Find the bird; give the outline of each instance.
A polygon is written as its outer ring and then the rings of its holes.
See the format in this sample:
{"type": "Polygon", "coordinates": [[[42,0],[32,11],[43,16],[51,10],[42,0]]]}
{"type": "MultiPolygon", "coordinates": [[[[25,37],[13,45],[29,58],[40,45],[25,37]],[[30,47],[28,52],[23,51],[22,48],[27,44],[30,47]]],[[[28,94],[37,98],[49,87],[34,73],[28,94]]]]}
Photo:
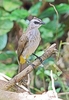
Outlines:
{"type": "Polygon", "coordinates": [[[45,24],[42,20],[36,17],[34,17],[30,22],[26,31],[24,32],[26,33],[23,33],[18,42],[18,46],[17,50],[19,65],[19,72],[20,72],[26,68],[27,64],[26,62],[29,56],[33,54],[39,45],[39,44],[41,40],[40,32],[39,31],[39,27],[43,24],[45,24]]]}

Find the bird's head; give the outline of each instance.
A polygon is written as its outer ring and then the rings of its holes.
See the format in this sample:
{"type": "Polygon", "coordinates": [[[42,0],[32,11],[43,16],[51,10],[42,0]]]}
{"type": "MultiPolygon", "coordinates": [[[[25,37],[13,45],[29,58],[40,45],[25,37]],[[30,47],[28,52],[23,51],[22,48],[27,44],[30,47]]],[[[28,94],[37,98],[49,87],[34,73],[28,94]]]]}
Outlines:
{"type": "Polygon", "coordinates": [[[34,28],[38,28],[43,24],[45,24],[41,19],[34,17],[30,22],[31,27],[34,28]]]}

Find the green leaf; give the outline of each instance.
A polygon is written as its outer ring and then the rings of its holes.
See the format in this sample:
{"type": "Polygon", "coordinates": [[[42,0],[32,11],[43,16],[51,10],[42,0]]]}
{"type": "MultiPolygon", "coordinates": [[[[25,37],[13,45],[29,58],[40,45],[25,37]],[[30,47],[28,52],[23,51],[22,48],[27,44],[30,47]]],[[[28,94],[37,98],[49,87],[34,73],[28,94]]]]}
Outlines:
{"type": "Polygon", "coordinates": [[[9,20],[0,20],[0,35],[6,34],[6,33],[10,31],[10,30],[13,26],[13,22],[9,20]]]}
{"type": "Polygon", "coordinates": [[[37,4],[32,6],[29,11],[29,13],[33,15],[33,16],[37,16],[39,14],[40,8],[42,4],[42,2],[38,2],[37,4]]]}
{"type": "Polygon", "coordinates": [[[13,51],[8,51],[0,53],[0,60],[8,60],[6,59],[11,58],[15,57],[16,59],[17,56],[15,52],[13,51]]]}
{"type": "Polygon", "coordinates": [[[44,68],[42,67],[40,67],[36,73],[36,75],[38,75],[42,80],[44,77],[44,68]]]}
{"type": "Polygon", "coordinates": [[[56,0],[46,0],[46,2],[54,2],[56,0]]]}
{"type": "Polygon", "coordinates": [[[3,5],[4,9],[8,10],[6,11],[11,11],[15,9],[20,7],[22,4],[23,3],[19,0],[3,0],[3,5]]]}
{"type": "Polygon", "coordinates": [[[5,20],[9,19],[10,14],[6,11],[4,9],[0,8],[0,20],[5,20]]]}
{"type": "MultiPolygon", "coordinates": [[[[51,78],[51,71],[47,70],[45,70],[44,73],[46,76],[50,76],[51,78]]],[[[53,78],[56,79],[57,79],[57,75],[53,73],[53,78]]]]}
{"type": "Polygon", "coordinates": [[[0,50],[4,49],[7,43],[7,34],[3,35],[0,35],[0,50]]]}
{"type": "Polygon", "coordinates": [[[41,36],[43,41],[45,42],[49,42],[53,41],[53,36],[54,38],[53,34],[54,33],[50,30],[43,27],[43,28],[40,29],[41,34],[42,32],[41,36]]]}
{"type": "Polygon", "coordinates": [[[0,18],[1,20],[5,20],[14,21],[14,20],[19,21],[21,19],[23,19],[29,16],[29,14],[27,10],[23,9],[17,9],[11,12],[10,14],[5,11],[2,9],[0,9],[0,18]]]}
{"type": "Polygon", "coordinates": [[[48,23],[40,28],[40,32],[43,33],[41,35],[43,40],[45,41],[43,42],[52,42],[56,40],[57,38],[61,37],[64,33],[64,29],[62,29],[66,26],[64,24],[58,23],[57,24],[57,20],[55,20],[48,22],[48,23]]]}
{"type": "Polygon", "coordinates": [[[41,56],[44,52],[45,51],[40,51],[36,53],[37,56],[41,56]]]}
{"type": "Polygon", "coordinates": [[[3,17],[4,15],[4,17],[9,15],[10,14],[1,8],[0,9],[0,20],[2,16],[3,17]]]}
{"type": "Polygon", "coordinates": [[[61,88],[57,88],[56,91],[58,94],[61,90],[61,88]]]}
{"type": "MultiPolygon", "coordinates": [[[[64,4],[62,3],[60,4],[56,6],[55,5],[57,12],[58,10],[58,14],[62,14],[69,13],[69,5],[68,4],[64,4]]],[[[51,17],[49,16],[54,16],[55,13],[56,15],[56,13],[53,7],[51,7],[47,9],[42,12],[39,16],[40,18],[51,17]]]]}
{"type": "Polygon", "coordinates": [[[16,75],[17,66],[19,65],[12,63],[14,64],[6,64],[0,63],[0,72],[4,73],[5,74],[10,77],[12,77],[15,73],[16,75]],[[11,69],[11,70],[10,71],[10,69],[11,69]]]}
{"type": "Polygon", "coordinates": [[[63,72],[57,72],[57,74],[59,77],[62,73],[63,72]]]}
{"type": "Polygon", "coordinates": [[[50,76],[50,72],[51,73],[49,70],[45,70],[44,73],[46,75],[50,76]]]}
{"type": "Polygon", "coordinates": [[[9,17],[10,20],[17,20],[26,18],[29,14],[27,10],[23,9],[17,9],[13,11],[12,12],[9,17]]]}
{"type": "Polygon", "coordinates": [[[45,88],[41,87],[40,89],[41,91],[45,91],[45,88]]]}

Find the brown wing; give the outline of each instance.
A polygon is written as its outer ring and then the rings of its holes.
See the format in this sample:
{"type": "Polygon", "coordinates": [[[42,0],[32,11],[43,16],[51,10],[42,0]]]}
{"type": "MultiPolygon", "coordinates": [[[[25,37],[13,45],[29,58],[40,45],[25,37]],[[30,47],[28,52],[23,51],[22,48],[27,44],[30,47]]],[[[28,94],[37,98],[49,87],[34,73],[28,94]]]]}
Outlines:
{"type": "Polygon", "coordinates": [[[18,58],[19,60],[19,58],[22,53],[24,49],[26,44],[27,44],[28,40],[28,38],[24,33],[20,38],[18,42],[18,49],[17,47],[18,58]]]}

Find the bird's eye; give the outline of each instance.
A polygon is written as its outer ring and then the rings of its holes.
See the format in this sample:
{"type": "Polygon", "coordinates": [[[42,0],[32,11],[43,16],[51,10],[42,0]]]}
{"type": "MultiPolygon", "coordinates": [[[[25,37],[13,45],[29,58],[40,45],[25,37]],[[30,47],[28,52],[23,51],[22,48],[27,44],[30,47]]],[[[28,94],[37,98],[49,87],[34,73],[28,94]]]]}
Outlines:
{"type": "Polygon", "coordinates": [[[33,22],[36,24],[41,24],[39,22],[35,21],[33,22]]]}

